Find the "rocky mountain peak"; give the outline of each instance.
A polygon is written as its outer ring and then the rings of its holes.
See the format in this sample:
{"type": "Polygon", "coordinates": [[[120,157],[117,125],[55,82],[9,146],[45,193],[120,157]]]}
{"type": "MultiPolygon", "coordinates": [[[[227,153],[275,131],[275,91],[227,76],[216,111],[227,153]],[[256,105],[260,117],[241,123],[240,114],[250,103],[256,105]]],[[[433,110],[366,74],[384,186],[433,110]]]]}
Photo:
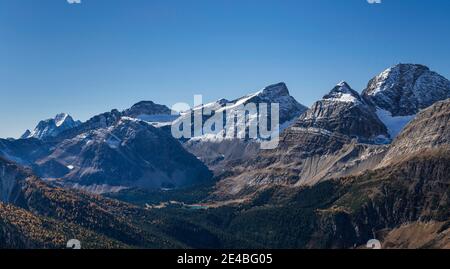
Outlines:
{"type": "Polygon", "coordinates": [[[30,137],[32,133],[28,128],[24,133],[25,134],[22,134],[21,138],[20,136],[21,139],[25,139],[30,137]]]}
{"type": "Polygon", "coordinates": [[[435,149],[449,149],[450,135],[450,99],[437,102],[433,105],[423,110],[410,122],[406,126],[393,142],[381,165],[388,165],[402,160],[420,152],[435,149]]]}
{"type": "Polygon", "coordinates": [[[348,102],[353,103],[360,102],[361,100],[359,93],[352,89],[347,82],[343,81],[339,83],[327,94],[322,98],[325,100],[343,102],[348,102]]]}
{"type": "Polygon", "coordinates": [[[61,114],[57,114],[54,119],[55,121],[55,125],[58,127],[66,123],[66,119],[69,123],[73,123],[74,121],[72,117],[65,113],[59,113],[61,114]]]}
{"type": "Polygon", "coordinates": [[[427,67],[423,65],[413,64],[399,64],[384,71],[369,82],[367,87],[363,92],[362,97],[369,103],[380,109],[390,112],[393,117],[413,115],[417,113],[422,109],[426,108],[438,101],[450,98],[450,81],[437,73],[432,71],[427,67]]]}
{"type": "Polygon", "coordinates": [[[274,98],[281,96],[289,96],[290,94],[288,89],[285,83],[281,82],[276,84],[270,85],[266,87],[257,94],[261,97],[274,98]]]}
{"type": "Polygon", "coordinates": [[[27,130],[21,137],[22,139],[31,138],[43,139],[49,137],[54,137],[66,130],[79,126],[82,123],[79,121],[75,121],[71,116],[66,113],[60,113],[53,118],[40,121],[33,131],[27,130]]]}
{"type": "Polygon", "coordinates": [[[370,107],[362,99],[358,93],[354,90],[345,82],[339,82],[328,94],[324,96],[322,100],[315,102],[311,108],[301,115],[293,127],[312,130],[310,128],[321,130],[325,132],[338,133],[349,138],[356,138],[360,141],[369,142],[376,142],[384,143],[389,136],[385,127],[370,107]],[[377,141],[381,139],[384,142],[377,141]]]}
{"type": "Polygon", "coordinates": [[[151,101],[142,101],[135,104],[130,108],[125,110],[123,113],[124,116],[133,117],[133,118],[137,118],[144,115],[170,115],[171,111],[167,106],[163,105],[157,104],[151,101]]]}

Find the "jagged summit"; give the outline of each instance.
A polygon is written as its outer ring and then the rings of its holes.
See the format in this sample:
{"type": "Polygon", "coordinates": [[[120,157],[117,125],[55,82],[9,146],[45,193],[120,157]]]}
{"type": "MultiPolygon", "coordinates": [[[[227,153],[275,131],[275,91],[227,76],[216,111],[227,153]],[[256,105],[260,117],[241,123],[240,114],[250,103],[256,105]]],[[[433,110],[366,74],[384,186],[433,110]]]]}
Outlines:
{"type": "Polygon", "coordinates": [[[284,82],[280,82],[266,87],[262,90],[260,91],[258,95],[261,96],[273,97],[278,96],[286,96],[290,95],[289,91],[285,83],[284,82]]]}
{"type": "Polygon", "coordinates": [[[312,107],[299,117],[294,126],[297,128],[317,128],[328,132],[341,134],[349,138],[356,138],[362,142],[366,142],[385,143],[389,136],[384,125],[378,118],[371,107],[364,102],[358,93],[354,90],[344,81],[339,83],[326,95],[320,100],[314,103],[312,107]]]}
{"type": "Polygon", "coordinates": [[[79,121],[75,121],[71,116],[66,113],[60,113],[53,118],[45,120],[39,122],[35,129],[33,131],[27,130],[21,137],[21,139],[32,138],[43,139],[49,137],[54,137],[58,135],[62,132],[69,129],[79,126],[82,123],[79,121]]]}
{"type": "Polygon", "coordinates": [[[438,101],[450,98],[450,81],[437,73],[432,71],[427,66],[416,64],[399,64],[387,69],[377,76],[370,80],[367,87],[363,92],[362,97],[369,103],[380,109],[390,112],[393,117],[413,115],[417,113],[422,109],[426,108],[438,101]]]}
{"type": "Polygon", "coordinates": [[[67,113],[59,113],[61,114],[57,114],[54,119],[55,121],[55,125],[58,127],[62,126],[61,125],[65,123],[66,119],[70,120],[68,121],[72,120],[67,118],[70,117],[67,113]]]}
{"type": "Polygon", "coordinates": [[[25,139],[30,137],[32,133],[28,128],[24,133],[23,135],[22,133],[21,139],[25,139]]]}
{"type": "Polygon", "coordinates": [[[360,102],[361,100],[359,93],[352,89],[347,82],[343,81],[339,83],[327,94],[322,98],[325,100],[343,102],[348,102],[353,103],[360,102]]]}

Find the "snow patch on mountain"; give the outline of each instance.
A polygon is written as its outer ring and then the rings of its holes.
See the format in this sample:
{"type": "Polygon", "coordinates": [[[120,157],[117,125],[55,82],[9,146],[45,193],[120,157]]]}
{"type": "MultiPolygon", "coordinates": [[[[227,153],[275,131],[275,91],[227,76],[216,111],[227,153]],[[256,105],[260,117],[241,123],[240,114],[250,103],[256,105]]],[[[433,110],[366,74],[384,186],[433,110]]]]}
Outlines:
{"type": "Polygon", "coordinates": [[[64,124],[64,123],[69,115],[65,113],[61,113],[61,114],[56,115],[55,119],[55,123],[56,127],[59,127],[64,124]]]}
{"type": "Polygon", "coordinates": [[[387,128],[390,136],[392,137],[390,138],[395,138],[412,119],[414,119],[415,115],[403,116],[392,116],[391,112],[378,108],[377,107],[376,113],[378,117],[384,124],[387,128]]]}
{"type": "Polygon", "coordinates": [[[355,103],[359,100],[358,99],[354,97],[354,96],[350,94],[346,94],[342,93],[339,97],[335,98],[330,98],[327,100],[331,101],[342,102],[355,103]]]}
{"type": "Polygon", "coordinates": [[[88,192],[98,194],[115,193],[129,188],[130,187],[122,186],[114,186],[106,184],[96,184],[85,186],[77,183],[72,185],[67,185],[70,187],[74,189],[81,190],[88,192]]]}
{"type": "Polygon", "coordinates": [[[347,82],[343,81],[334,86],[336,87],[332,89],[329,94],[325,95],[323,99],[324,100],[331,102],[341,102],[348,103],[361,104],[361,98],[358,92],[354,91],[348,84],[347,82]]]}

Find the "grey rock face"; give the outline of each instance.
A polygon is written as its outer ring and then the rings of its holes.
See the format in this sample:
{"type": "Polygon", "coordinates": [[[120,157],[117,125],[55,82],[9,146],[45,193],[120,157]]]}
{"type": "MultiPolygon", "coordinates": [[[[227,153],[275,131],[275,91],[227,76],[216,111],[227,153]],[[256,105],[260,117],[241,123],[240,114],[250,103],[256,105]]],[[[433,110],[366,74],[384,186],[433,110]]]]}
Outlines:
{"type": "Polygon", "coordinates": [[[21,189],[21,184],[29,175],[29,171],[21,169],[16,165],[8,160],[4,159],[5,158],[0,157],[0,202],[9,203],[16,203],[19,198],[19,193],[21,189]]]}
{"type": "Polygon", "coordinates": [[[422,65],[408,64],[400,64],[386,70],[379,75],[375,77],[369,82],[367,87],[363,92],[363,98],[369,103],[377,107],[390,112],[394,116],[402,116],[413,115],[417,113],[422,109],[428,107],[438,101],[450,98],[450,81],[435,72],[431,71],[428,67],[422,65]]]}
{"type": "Polygon", "coordinates": [[[355,91],[345,82],[341,82],[326,95],[320,100],[315,103],[307,112],[300,116],[299,120],[295,123],[294,127],[301,128],[317,128],[327,132],[337,133],[351,138],[355,138],[362,142],[367,142],[374,141],[378,139],[385,139],[389,136],[386,128],[373,111],[365,102],[356,91],[355,91]]]}
{"type": "Polygon", "coordinates": [[[430,107],[420,112],[415,119],[410,122],[393,142],[381,165],[384,166],[400,161],[405,158],[424,151],[433,149],[446,148],[450,148],[450,98],[436,103],[430,107]]]}
{"type": "Polygon", "coordinates": [[[143,115],[170,115],[171,111],[168,107],[164,105],[156,104],[154,102],[150,101],[142,101],[140,102],[135,104],[130,108],[124,111],[123,110],[123,115],[126,116],[134,118],[138,118],[143,115]]]}

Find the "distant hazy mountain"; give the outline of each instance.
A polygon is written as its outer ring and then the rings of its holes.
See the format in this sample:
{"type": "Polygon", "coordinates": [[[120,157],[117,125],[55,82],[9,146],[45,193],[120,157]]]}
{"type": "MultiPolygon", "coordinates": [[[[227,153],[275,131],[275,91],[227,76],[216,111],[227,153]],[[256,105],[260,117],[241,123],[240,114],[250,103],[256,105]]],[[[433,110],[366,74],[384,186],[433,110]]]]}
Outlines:
{"type": "Polygon", "coordinates": [[[99,193],[118,190],[122,188],[133,187],[152,188],[177,188],[201,183],[209,180],[211,176],[207,168],[196,158],[184,150],[180,143],[165,132],[143,121],[126,117],[122,117],[107,127],[88,130],[57,143],[51,153],[43,158],[39,159],[36,163],[39,167],[40,174],[47,178],[61,178],[65,184],[99,193]],[[60,170],[66,171],[61,174],[60,170]]]}
{"type": "Polygon", "coordinates": [[[81,121],[76,121],[69,115],[65,113],[60,113],[54,117],[56,118],[40,121],[33,131],[28,130],[20,137],[23,139],[30,138],[34,138],[43,139],[49,137],[54,137],[64,131],[75,127],[81,124],[81,121]]]}
{"type": "Polygon", "coordinates": [[[324,96],[322,100],[317,101],[309,110],[300,117],[294,125],[294,127],[304,129],[313,128],[321,130],[325,132],[337,133],[346,136],[350,138],[354,138],[361,142],[383,142],[387,140],[389,136],[387,132],[386,128],[376,115],[356,91],[355,91],[345,82],[341,82],[332,89],[328,94],[324,96]]]}
{"type": "Polygon", "coordinates": [[[198,184],[207,181],[211,178],[211,174],[206,167],[194,156],[189,153],[167,132],[154,127],[155,122],[149,122],[134,117],[149,117],[153,115],[163,115],[170,116],[170,111],[167,107],[149,102],[142,102],[123,112],[115,110],[95,116],[85,122],[69,126],[64,124],[71,122],[69,116],[59,117],[54,120],[43,121],[38,127],[44,126],[44,123],[54,126],[68,126],[64,129],[59,129],[51,135],[41,136],[45,141],[36,140],[32,137],[13,141],[7,140],[0,140],[0,154],[9,159],[33,168],[38,175],[62,185],[83,189],[98,193],[114,191],[129,187],[156,188],[176,188],[198,184]]]}

